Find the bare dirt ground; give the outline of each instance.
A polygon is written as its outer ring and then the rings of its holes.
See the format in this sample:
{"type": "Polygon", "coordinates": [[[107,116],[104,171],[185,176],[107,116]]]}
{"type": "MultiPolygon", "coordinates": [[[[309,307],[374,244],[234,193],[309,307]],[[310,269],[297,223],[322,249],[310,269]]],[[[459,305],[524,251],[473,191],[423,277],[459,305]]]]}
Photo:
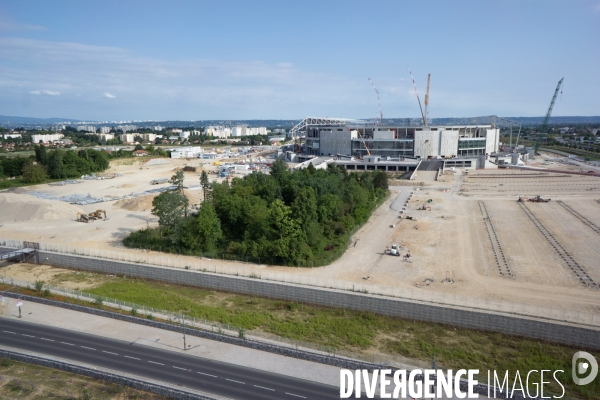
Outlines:
{"type": "MultiPolygon", "coordinates": [[[[426,298],[441,296],[469,296],[473,303],[498,300],[595,313],[600,313],[600,290],[587,289],[578,281],[516,202],[518,196],[540,196],[553,198],[551,203],[526,203],[530,210],[595,281],[600,283],[600,236],[555,202],[560,199],[595,224],[600,225],[600,178],[552,173],[501,169],[464,172],[448,172],[436,182],[434,174],[425,173],[415,181],[415,186],[391,186],[391,196],[354,236],[352,245],[340,259],[326,267],[309,269],[258,265],[194,258],[193,265],[211,271],[255,273],[275,279],[323,285],[354,285],[374,291],[383,287],[426,298]],[[479,202],[484,202],[515,278],[503,278],[498,272],[479,202]],[[402,255],[410,250],[412,257],[407,261],[384,253],[393,242],[403,246],[402,255]],[[397,197],[412,194],[401,220],[399,211],[390,207],[397,197]],[[417,210],[425,204],[432,210],[417,210]],[[405,219],[406,215],[415,217],[417,221],[405,219]]],[[[141,259],[160,264],[168,257],[171,265],[189,265],[187,257],[125,249],[119,241],[127,232],[157,223],[150,213],[151,199],[138,199],[122,200],[79,207],[88,212],[98,209],[106,209],[110,220],[87,224],[75,222],[75,215],[56,219],[35,218],[27,222],[12,221],[0,212],[0,237],[36,241],[104,250],[119,250],[136,260],[141,259]]],[[[23,199],[31,198],[23,191],[36,190],[58,195],[73,193],[89,193],[95,197],[143,191],[155,187],[149,184],[152,179],[171,176],[175,168],[187,163],[198,167],[200,160],[171,160],[173,164],[144,168],[138,163],[111,166],[111,170],[124,175],[113,179],[56,187],[45,185],[19,190],[23,199]]],[[[536,159],[536,167],[579,171],[580,167],[555,163],[544,165],[536,159]]],[[[186,185],[197,185],[199,181],[198,173],[186,173],[186,185]]],[[[9,270],[3,268],[0,273],[18,277],[19,269],[9,270]]],[[[200,201],[201,189],[190,193],[200,201]]]]}

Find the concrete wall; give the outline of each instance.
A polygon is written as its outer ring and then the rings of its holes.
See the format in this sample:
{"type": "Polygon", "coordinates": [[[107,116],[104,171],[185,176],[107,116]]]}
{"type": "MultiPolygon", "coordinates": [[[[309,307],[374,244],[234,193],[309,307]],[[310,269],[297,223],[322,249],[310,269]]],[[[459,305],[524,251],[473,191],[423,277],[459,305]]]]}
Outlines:
{"type": "Polygon", "coordinates": [[[440,144],[439,155],[444,156],[454,156],[458,154],[458,138],[459,130],[444,130],[440,132],[440,144]]]}
{"type": "Polygon", "coordinates": [[[332,130],[320,130],[320,146],[319,153],[322,155],[336,154],[351,155],[351,145],[352,133],[345,128],[332,128],[332,130]]]}
{"type": "Polygon", "coordinates": [[[117,274],[224,291],[286,300],[318,305],[371,312],[390,316],[429,322],[438,323],[532,338],[588,349],[600,350],[600,331],[589,328],[560,324],[539,319],[529,319],[518,316],[452,307],[446,307],[400,299],[351,292],[266,281],[256,279],[184,270],[177,270],[124,262],[39,251],[39,263],[92,271],[109,274],[117,274]]]}

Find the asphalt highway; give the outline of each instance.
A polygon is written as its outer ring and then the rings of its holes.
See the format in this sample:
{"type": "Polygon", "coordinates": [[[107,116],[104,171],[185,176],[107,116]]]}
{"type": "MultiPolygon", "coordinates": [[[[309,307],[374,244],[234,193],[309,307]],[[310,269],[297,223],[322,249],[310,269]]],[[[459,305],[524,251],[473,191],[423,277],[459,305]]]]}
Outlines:
{"type": "Polygon", "coordinates": [[[309,399],[339,399],[339,390],[335,387],[259,370],[198,357],[93,335],[30,323],[20,320],[0,318],[0,344],[51,356],[82,362],[96,366],[125,372],[139,376],[233,399],[255,400],[286,399],[290,400],[309,399]]]}

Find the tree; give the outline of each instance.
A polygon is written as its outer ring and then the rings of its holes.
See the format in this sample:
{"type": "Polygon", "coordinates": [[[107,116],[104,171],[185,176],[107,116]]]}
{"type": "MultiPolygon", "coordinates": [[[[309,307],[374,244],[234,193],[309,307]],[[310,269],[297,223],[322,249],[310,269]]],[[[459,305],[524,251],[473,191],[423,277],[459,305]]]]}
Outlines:
{"type": "Polygon", "coordinates": [[[218,242],[222,237],[221,223],[217,215],[213,206],[210,202],[203,202],[198,214],[198,216],[192,220],[182,238],[182,242],[191,249],[206,251],[213,251],[217,249],[218,242]]]}
{"type": "Polygon", "coordinates": [[[180,233],[181,223],[186,211],[188,204],[187,198],[176,191],[165,191],[154,198],[152,203],[153,207],[151,211],[152,214],[158,217],[159,226],[163,229],[163,232],[170,233],[174,243],[178,241],[180,233]]]}
{"type": "Polygon", "coordinates": [[[46,171],[43,166],[39,165],[28,164],[24,166],[23,171],[23,175],[22,179],[24,183],[42,183],[46,181],[47,177],[46,171]]]}
{"type": "Polygon", "coordinates": [[[34,148],[36,159],[37,162],[43,165],[47,165],[48,161],[48,156],[46,147],[42,145],[35,145],[34,148]]]}
{"type": "Polygon", "coordinates": [[[376,189],[380,189],[386,191],[387,191],[389,187],[388,184],[388,177],[386,173],[380,170],[379,170],[375,172],[375,175],[373,179],[374,186],[376,189]]]}
{"type": "Polygon", "coordinates": [[[60,179],[66,177],[66,173],[64,164],[63,159],[63,155],[64,151],[60,150],[56,150],[51,152],[48,158],[48,174],[51,178],[56,179],[60,179]]]}
{"type": "Polygon", "coordinates": [[[210,186],[209,179],[207,173],[203,170],[200,177],[200,183],[203,189],[204,201],[205,203],[207,200],[207,198],[210,198],[210,192],[209,194],[210,186]]]}
{"type": "Polygon", "coordinates": [[[177,171],[174,177],[173,184],[181,194],[183,194],[184,184],[184,174],[182,170],[178,170],[180,171],[177,171]]]}

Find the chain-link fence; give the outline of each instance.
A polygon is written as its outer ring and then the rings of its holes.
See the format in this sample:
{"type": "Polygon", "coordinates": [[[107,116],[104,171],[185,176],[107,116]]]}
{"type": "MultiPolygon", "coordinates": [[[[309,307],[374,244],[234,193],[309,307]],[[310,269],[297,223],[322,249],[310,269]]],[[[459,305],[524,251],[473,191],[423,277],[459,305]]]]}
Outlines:
{"type": "MultiPolygon", "coordinates": [[[[356,292],[372,296],[385,296],[449,307],[458,307],[478,311],[494,312],[517,316],[540,318],[560,323],[571,323],[585,326],[600,327],[600,314],[570,309],[514,302],[496,299],[471,297],[456,294],[375,284],[367,282],[361,283],[336,279],[329,279],[307,274],[305,269],[288,268],[288,272],[270,272],[256,264],[241,262],[234,264],[218,259],[183,255],[171,257],[167,255],[152,253],[142,250],[127,249],[119,251],[80,247],[54,243],[39,243],[39,251],[81,256],[154,266],[241,277],[306,286],[356,292]]],[[[26,242],[0,238],[0,246],[12,248],[24,248],[26,242]]]]}

